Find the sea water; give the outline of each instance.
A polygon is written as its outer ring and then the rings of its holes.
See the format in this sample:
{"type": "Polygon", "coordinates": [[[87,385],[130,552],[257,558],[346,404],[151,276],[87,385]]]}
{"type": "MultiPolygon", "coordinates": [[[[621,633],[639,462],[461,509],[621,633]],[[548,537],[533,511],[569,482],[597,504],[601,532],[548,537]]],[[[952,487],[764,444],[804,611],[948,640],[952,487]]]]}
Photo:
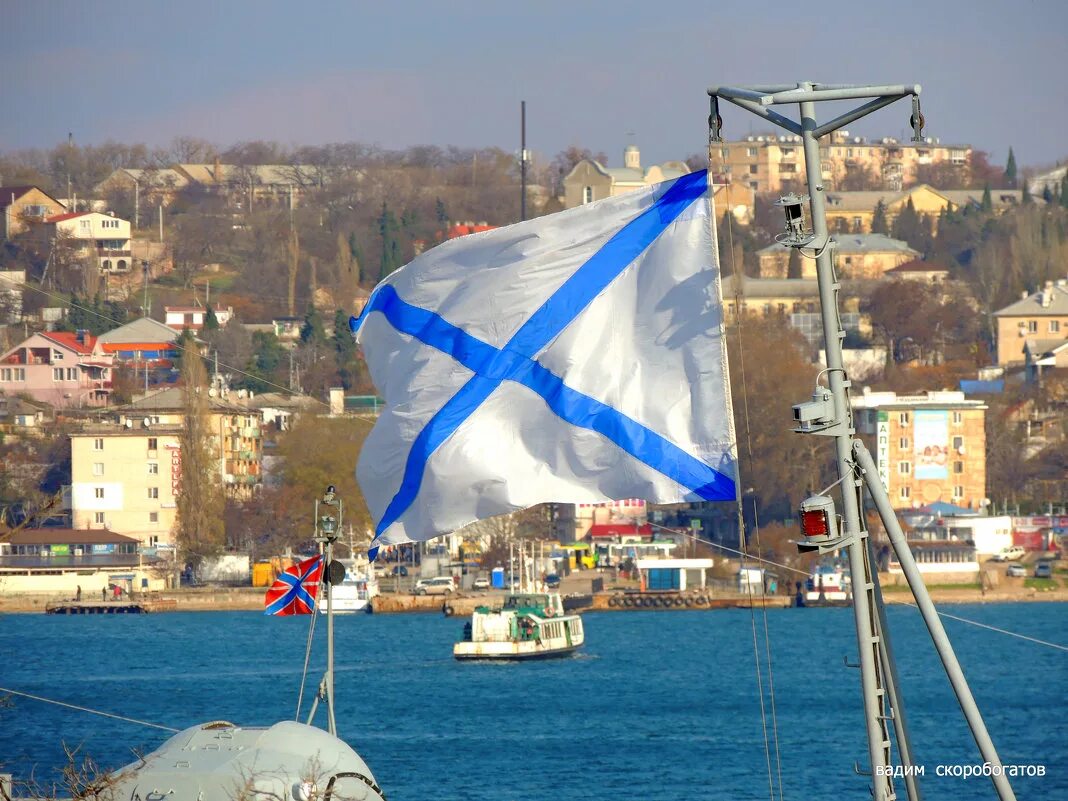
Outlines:
{"type": "MultiPolygon", "coordinates": [[[[783,799],[868,799],[868,779],[853,770],[868,763],[859,685],[852,609],[791,609],[766,611],[770,660],[765,652],[764,614],[741,610],[604,613],[584,615],[588,643],[576,657],[529,663],[457,663],[450,654],[464,621],[430,614],[339,617],[336,621],[336,716],[339,734],[363,756],[391,801],[542,799],[767,799],[781,778],[783,799]],[[756,665],[765,698],[762,717],[756,665]]],[[[214,719],[259,726],[295,716],[310,617],[272,618],[248,611],[114,616],[11,615],[0,618],[0,686],[178,729],[214,719]]],[[[1068,652],[951,620],[944,622],[1004,764],[1041,767],[1045,775],[1013,779],[1018,799],[1068,799],[1068,756],[1064,704],[1068,689],[1068,652]]],[[[913,743],[927,799],[995,798],[989,779],[935,774],[982,762],[916,609],[892,605],[889,619],[913,743]]],[[[106,767],[120,767],[164,742],[167,732],[10,695],[0,706],[0,770],[47,783],[64,763],[64,743],[106,767]]],[[[1066,604],[1027,603],[944,607],[953,614],[1055,643],[1068,644],[1066,604]]],[[[305,716],[323,670],[325,623],[319,619],[303,703],[305,716]]]]}

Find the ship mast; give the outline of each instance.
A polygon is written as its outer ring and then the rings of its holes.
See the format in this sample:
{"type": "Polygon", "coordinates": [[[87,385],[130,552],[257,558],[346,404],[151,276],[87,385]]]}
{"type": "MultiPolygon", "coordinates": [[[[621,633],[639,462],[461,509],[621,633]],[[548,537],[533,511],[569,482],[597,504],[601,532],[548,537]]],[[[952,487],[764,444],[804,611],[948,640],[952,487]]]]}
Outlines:
{"type": "Polygon", "coordinates": [[[331,599],[331,587],[344,579],[345,570],[344,565],[333,560],[333,549],[341,529],[343,516],[343,502],[336,495],[335,487],[330,485],[321,499],[315,500],[315,541],[319,543],[323,556],[323,567],[320,593],[326,605],[327,629],[327,666],[307,720],[308,726],[313,722],[320,699],[326,703],[328,732],[336,738],[337,734],[335,715],[334,676],[334,606],[331,599]]]}
{"type": "Polygon", "coordinates": [[[792,407],[799,433],[831,437],[834,441],[843,515],[839,521],[828,489],[803,501],[800,511],[805,550],[846,551],[851,578],[873,794],[874,801],[893,801],[897,798],[892,783],[893,768],[887,720],[893,723],[909,801],[920,801],[920,790],[911,769],[914,763],[877,574],[872,568],[871,546],[861,513],[864,487],[873,499],[983,759],[992,767],[990,775],[1000,801],[1016,801],[996,750],[906,542],[874,464],[862,441],[856,439],[841,346],[845,336],[838,309],[838,281],[831,258],[835,244],[828,233],[819,139],[904,97],[912,97],[912,141],[921,142],[924,119],[920,110],[919,85],[867,86],[803,82],[790,85],[710,88],[710,142],[722,142],[719,100],[723,98],[802,139],[812,228],[805,226],[803,205],[805,198],[790,193],[779,200],[786,216],[786,231],[776,239],[816,262],[826,356],[826,386],[817,383],[811,400],[792,407]],[[816,121],[816,102],[864,99],[865,103],[821,125],[816,121]],[[798,104],[800,123],[774,111],[773,106],[798,104]]]}

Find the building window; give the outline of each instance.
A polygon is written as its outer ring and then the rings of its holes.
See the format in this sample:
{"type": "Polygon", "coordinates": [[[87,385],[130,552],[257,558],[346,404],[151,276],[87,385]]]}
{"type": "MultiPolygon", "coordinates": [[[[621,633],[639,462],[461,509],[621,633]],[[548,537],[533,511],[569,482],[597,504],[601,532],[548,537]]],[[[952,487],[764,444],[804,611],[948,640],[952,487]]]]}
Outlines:
{"type": "Polygon", "coordinates": [[[784,173],[796,173],[796,165],[791,163],[789,163],[780,165],[780,171],[784,173]]]}
{"type": "Polygon", "coordinates": [[[102,476],[104,473],[104,463],[93,463],[93,475],[98,476],[102,476]]]}
{"type": "Polygon", "coordinates": [[[964,498],[964,488],[961,486],[954,486],[953,491],[953,498],[958,500],[964,498]]]}
{"type": "Polygon", "coordinates": [[[908,461],[901,461],[898,465],[898,470],[899,474],[906,475],[911,474],[911,463],[908,461]]]}
{"type": "Polygon", "coordinates": [[[1031,320],[1027,322],[1027,329],[1028,333],[1037,333],[1038,328],[1038,324],[1036,320],[1031,320]]]}
{"type": "Polygon", "coordinates": [[[583,190],[583,204],[585,204],[593,202],[593,190],[592,186],[585,186],[583,190]]]}
{"type": "Polygon", "coordinates": [[[158,499],[159,495],[159,491],[158,487],[148,487],[147,490],[147,497],[150,499],[158,499]]]}
{"type": "Polygon", "coordinates": [[[899,439],[899,448],[902,450],[907,450],[909,446],[909,440],[906,436],[899,439]]]}
{"type": "Polygon", "coordinates": [[[963,419],[962,412],[954,411],[952,415],[952,422],[957,425],[961,424],[963,419]]]}
{"type": "Polygon", "coordinates": [[[747,157],[755,157],[758,155],[758,151],[756,147],[747,148],[747,157]]]}
{"type": "Polygon", "coordinates": [[[908,499],[910,496],[910,487],[906,486],[902,486],[899,490],[899,497],[902,499],[908,499]]]}
{"type": "Polygon", "coordinates": [[[158,442],[157,438],[151,437],[153,438],[148,438],[148,450],[152,452],[156,451],[158,448],[158,442]]]}
{"type": "Polygon", "coordinates": [[[149,512],[149,523],[158,523],[159,517],[159,512],[149,512]]]}
{"type": "Polygon", "coordinates": [[[899,412],[899,424],[905,425],[909,424],[910,416],[908,412],[899,412]]]}
{"type": "Polygon", "coordinates": [[[104,512],[95,512],[94,515],[94,523],[102,525],[105,523],[104,512]]]}
{"type": "Polygon", "coordinates": [[[961,461],[954,461],[954,474],[962,474],[964,471],[964,463],[961,461]]]}
{"type": "Polygon", "coordinates": [[[104,448],[104,441],[101,437],[94,440],[94,444],[93,449],[101,452],[104,448]]]}
{"type": "Polygon", "coordinates": [[[100,499],[104,498],[104,487],[95,487],[94,490],[95,498],[100,499]]]}
{"type": "Polygon", "coordinates": [[[749,187],[754,190],[758,190],[758,182],[754,181],[750,181],[749,183],[749,187]]]}
{"type": "Polygon", "coordinates": [[[752,176],[758,173],[758,165],[754,164],[753,165],[749,165],[749,172],[752,176]]]}
{"type": "Polygon", "coordinates": [[[954,436],[952,439],[952,448],[958,452],[962,449],[964,445],[964,441],[962,436],[954,436]]]}
{"type": "Polygon", "coordinates": [[[153,475],[159,474],[159,466],[158,462],[148,462],[148,474],[153,475]]]}
{"type": "Polygon", "coordinates": [[[53,381],[64,381],[64,368],[53,368],[53,381]]]}
{"type": "Polygon", "coordinates": [[[1060,321],[1056,320],[1050,320],[1049,323],[1049,333],[1056,333],[1060,331],[1060,321]]]}
{"type": "Polygon", "coordinates": [[[8,382],[13,381],[25,381],[25,368],[2,368],[0,371],[0,381],[8,382]]]}

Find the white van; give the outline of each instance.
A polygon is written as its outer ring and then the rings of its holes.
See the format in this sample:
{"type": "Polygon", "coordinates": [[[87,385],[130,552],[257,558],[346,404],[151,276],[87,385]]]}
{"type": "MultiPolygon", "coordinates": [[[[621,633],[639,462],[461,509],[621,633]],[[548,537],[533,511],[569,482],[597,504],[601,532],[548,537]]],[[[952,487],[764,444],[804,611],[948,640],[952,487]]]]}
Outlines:
{"type": "Polygon", "coordinates": [[[455,585],[452,577],[445,576],[427,579],[422,579],[417,582],[415,589],[415,594],[420,595],[448,595],[455,591],[455,585]]]}

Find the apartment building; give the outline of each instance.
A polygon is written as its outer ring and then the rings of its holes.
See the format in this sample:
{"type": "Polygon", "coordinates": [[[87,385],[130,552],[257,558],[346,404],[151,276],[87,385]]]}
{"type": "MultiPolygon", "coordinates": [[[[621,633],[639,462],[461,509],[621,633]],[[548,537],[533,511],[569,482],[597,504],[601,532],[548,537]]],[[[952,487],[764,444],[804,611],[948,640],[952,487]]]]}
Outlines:
{"type": "Polygon", "coordinates": [[[84,331],[74,332],[42,332],[31,336],[18,345],[0,355],[0,392],[7,394],[21,393],[35,400],[60,408],[96,407],[106,405],[111,392],[113,355],[104,351],[97,338],[84,331]]]}
{"type": "MultiPolygon", "coordinates": [[[[827,189],[835,189],[852,173],[860,172],[881,181],[885,188],[898,190],[916,181],[921,166],[946,165],[959,169],[961,176],[960,185],[966,185],[972,148],[968,145],[943,145],[936,139],[928,139],[923,142],[901,142],[889,137],[871,141],[849,135],[848,131],[836,131],[820,141],[822,180],[827,189]]],[[[712,151],[712,172],[729,176],[731,182],[747,185],[756,193],[781,193],[804,190],[806,178],[803,148],[800,135],[750,135],[743,140],[724,141],[712,151]]]]}
{"type": "MultiPolygon", "coordinates": [[[[237,500],[250,500],[262,481],[262,414],[260,410],[230,401],[228,393],[224,395],[215,389],[209,389],[209,426],[212,433],[210,443],[218,463],[219,477],[228,496],[237,500]]],[[[173,387],[148,395],[116,410],[119,414],[142,425],[146,419],[151,427],[159,425],[181,428],[184,424],[185,408],[185,388],[173,387]]]]}
{"type": "Polygon", "coordinates": [[[71,436],[71,494],[72,524],[75,529],[106,529],[134,538],[147,547],[172,545],[181,473],[180,426],[153,423],[151,418],[123,418],[121,422],[89,426],[71,436]]]}
{"type": "Polygon", "coordinates": [[[1033,293],[1023,293],[1020,300],[995,312],[993,316],[997,322],[997,364],[1005,366],[1021,365],[1028,359],[1025,350],[1036,356],[1058,350],[1068,339],[1068,278],[1046,282],[1042,289],[1033,293]]]}
{"type": "Polygon", "coordinates": [[[943,502],[978,511],[987,505],[986,488],[985,413],[988,407],[981,400],[967,400],[963,392],[949,391],[930,391],[923,395],[898,395],[893,392],[866,392],[852,399],[857,429],[872,446],[880,477],[895,508],[908,509],[943,502]]]}

